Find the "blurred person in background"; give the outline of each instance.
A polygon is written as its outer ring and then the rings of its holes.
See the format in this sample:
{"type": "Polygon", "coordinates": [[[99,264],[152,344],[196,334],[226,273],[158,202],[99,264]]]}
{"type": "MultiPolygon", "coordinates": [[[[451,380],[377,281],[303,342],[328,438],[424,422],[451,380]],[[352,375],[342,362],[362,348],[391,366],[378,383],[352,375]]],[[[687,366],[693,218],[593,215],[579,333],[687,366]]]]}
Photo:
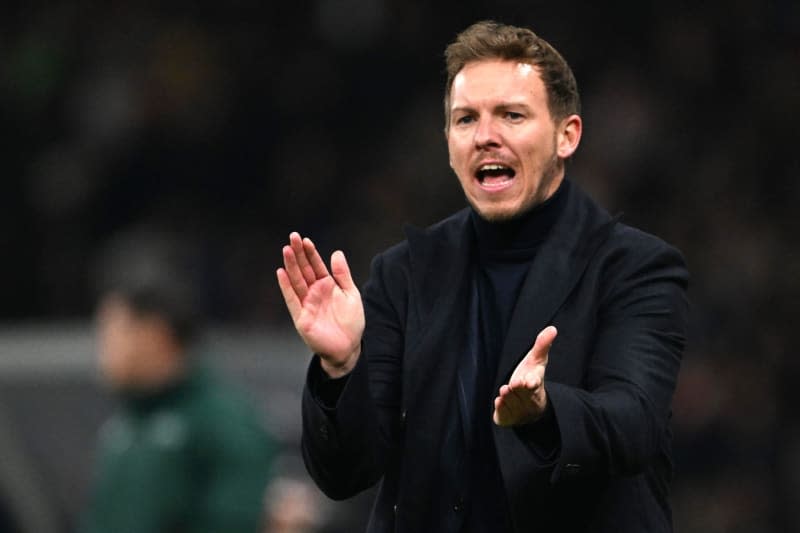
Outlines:
{"type": "Polygon", "coordinates": [[[672,474],[670,411],[687,329],[687,272],[681,253],[659,239],[618,222],[565,177],[565,164],[578,147],[582,130],[577,86],[569,65],[551,45],[527,29],[482,21],[463,31],[446,50],[448,79],[445,94],[446,134],[451,164],[471,206],[425,230],[407,229],[407,240],[376,256],[363,294],[356,288],[343,252],[333,252],[329,271],[311,240],[293,232],[283,251],[284,268],[278,269],[278,282],[298,332],[314,354],[304,391],[302,449],[309,473],[326,494],[335,499],[347,498],[381,481],[368,532],[520,532],[665,533],[673,530],[668,490],[672,474]]]}
{"type": "Polygon", "coordinates": [[[97,315],[98,363],[103,379],[119,399],[119,411],[101,428],[93,489],[80,527],[81,533],[192,533],[207,532],[254,533],[259,530],[264,496],[276,448],[256,409],[242,391],[223,381],[198,352],[201,312],[191,272],[168,242],[137,237],[118,242],[101,261],[101,286],[97,315]]]}

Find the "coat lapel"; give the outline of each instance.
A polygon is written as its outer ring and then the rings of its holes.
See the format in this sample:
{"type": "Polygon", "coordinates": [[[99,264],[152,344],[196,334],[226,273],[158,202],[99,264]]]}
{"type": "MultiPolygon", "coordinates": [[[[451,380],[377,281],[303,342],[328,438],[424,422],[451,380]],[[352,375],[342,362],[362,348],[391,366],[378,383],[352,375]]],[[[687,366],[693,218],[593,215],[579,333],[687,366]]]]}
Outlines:
{"type": "MultiPolygon", "coordinates": [[[[411,488],[403,494],[408,506],[413,500],[420,509],[427,509],[438,519],[457,520],[460,515],[444,512],[440,506],[446,503],[448,510],[464,485],[466,472],[463,466],[467,456],[465,432],[468,428],[470,411],[464,408],[465,400],[470,400],[471,385],[464,380],[465,355],[469,355],[469,325],[471,294],[471,267],[472,234],[467,209],[428,229],[406,228],[410,268],[410,292],[405,335],[406,341],[403,358],[403,407],[414,420],[415,448],[411,451],[416,463],[427,467],[404,469],[401,485],[411,488]],[[442,493],[442,486],[451,491],[442,493]]],[[[448,526],[437,530],[456,530],[448,526]]]]}
{"type": "Polygon", "coordinates": [[[410,400],[419,397],[419,389],[437,379],[441,385],[449,385],[445,380],[454,376],[459,357],[465,346],[468,315],[472,244],[473,235],[469,223],[469,210],[465,209],[438,224],[423,230],[409,226],[405,228],[409,246],[409,257],[411,268],[411,294],[409,300],[414,307],[410,310],[406,333],[407,342],[404,355],[404,396],[410,400]],[[433,371],[440,375],[431,375],[433,371]]]}
{"type": "MultiPolygon", "coordinates": [[[[411,277],[413,296],[411,300],[417,304],[414,310],[423,326],[431,327],[442,321],[443,316],[460,300],[464,298],[471,265],[472,242],[473,236],[469,224],[469,209],[464,209],[438,224],[423,230],[410,226],[405,228],[408,241],[411,269],[411,277]]],[[[456,324],[444,325],[452,331],[456,324]]]]}
{"type": "Polygon", "coordinates": [[[571,183],[567,204],[548,237],[541,246],[527,275],[513,313],[502,351],[495,382],[495,390],[508,381],[515,367],[532,346],[537,334],[548,324],[580,278],[594,252],[605,239],[616,221],[592,202],[577,186],[571,183]]]}

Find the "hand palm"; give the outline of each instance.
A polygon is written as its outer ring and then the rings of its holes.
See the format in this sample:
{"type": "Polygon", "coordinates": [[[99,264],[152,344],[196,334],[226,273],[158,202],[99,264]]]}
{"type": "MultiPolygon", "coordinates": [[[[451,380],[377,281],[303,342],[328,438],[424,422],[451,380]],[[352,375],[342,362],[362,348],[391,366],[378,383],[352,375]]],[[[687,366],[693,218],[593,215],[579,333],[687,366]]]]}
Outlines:
{"type": "Polygon", "coordinates": [[[325,354],[337,359],[348,355],[359,341],[364,327],[364,315],[359,293],[348,294],[339,287],[330,275],[312,283],[302,303],[302,308],[296,326],[300,334],[308,346],[316,353],[325,354]]]}
{"type": "Polygon", "coordinates": [[[550,326],[540,332],[533,347],[518,365],[507,384],[501,386],[497,397],[495,398],[493,420],[498,426],[510,426],[527,423],[537,419],[543,414],[547,404],[547,395],[544,386],[544,380],[549,351],[557,334],[556,327],[550,326]]]}

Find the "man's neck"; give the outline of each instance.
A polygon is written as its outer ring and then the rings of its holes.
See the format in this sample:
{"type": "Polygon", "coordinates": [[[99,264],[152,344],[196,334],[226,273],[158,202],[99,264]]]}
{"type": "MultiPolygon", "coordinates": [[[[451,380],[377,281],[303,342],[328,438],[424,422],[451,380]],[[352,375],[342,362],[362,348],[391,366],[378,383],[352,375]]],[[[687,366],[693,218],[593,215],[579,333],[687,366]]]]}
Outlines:
{"type": "Polygon", "coordinates": [[[502,251],[522,250],[535,247],[544,240],[563,210],[571,183],[565,179],[556,191],[544,202],[535,206],[512,219],[501,221],[488,221],[484,219],[473,209],[471,213],[472,224],[475,229],[479,251],[483,253],[491,253],[502,251]]]}

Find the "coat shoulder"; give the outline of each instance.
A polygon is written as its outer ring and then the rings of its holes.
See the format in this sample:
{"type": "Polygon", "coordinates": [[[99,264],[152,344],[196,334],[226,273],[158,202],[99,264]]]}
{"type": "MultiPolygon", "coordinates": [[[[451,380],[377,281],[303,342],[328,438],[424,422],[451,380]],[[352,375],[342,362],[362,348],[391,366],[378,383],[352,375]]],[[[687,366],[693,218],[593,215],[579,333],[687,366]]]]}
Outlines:
{"type": "Polygon", "coordinates": [[[631,226],[617,222],[608,238],[590,263],[591,276],[595,278],[603,301],[607,304],[625,301],[635,293],[637,287],[649,293],[668,287],[677,294],[684,294],[688,288],[690,276],[684,257],[678,249],[657,236],[631,226]]]}
{"type": "Polygon", "coordinates": [[[670,261],[685,267],[685,258],[679,249],[657,236],[621,222],[617,222],[605,244],[604,249],[605,255],[611,255],[632,263],[651,260],[658,257],[669,258],[670,261]]]}
{"type": "Polygon", "coordinates": [[[412,262],[411,255],[428,255],[437,251],[443,251],[449,248],[458,246],[463,238],[466,225],[469,223],[469,208],[465,208],[427,227],[423,228],[408,224],[403,227],[406,239],[393,245],[376,255],[373,261],[373,269],[379,265],[384,269],[404,268],[412,262]]]}
{"type": "Polygon", "coordinates": [[[404,231],[407,237],[406,242],[415,249],[421,247],[423,248],[434,245],[438,247],[457,246],[461,241],[465,233],[465,229],[469,223],[470,208],[465,208],[458,211],[450,216],[424,228],[419,228],[409,224],[404,227],[404,231]]]}

